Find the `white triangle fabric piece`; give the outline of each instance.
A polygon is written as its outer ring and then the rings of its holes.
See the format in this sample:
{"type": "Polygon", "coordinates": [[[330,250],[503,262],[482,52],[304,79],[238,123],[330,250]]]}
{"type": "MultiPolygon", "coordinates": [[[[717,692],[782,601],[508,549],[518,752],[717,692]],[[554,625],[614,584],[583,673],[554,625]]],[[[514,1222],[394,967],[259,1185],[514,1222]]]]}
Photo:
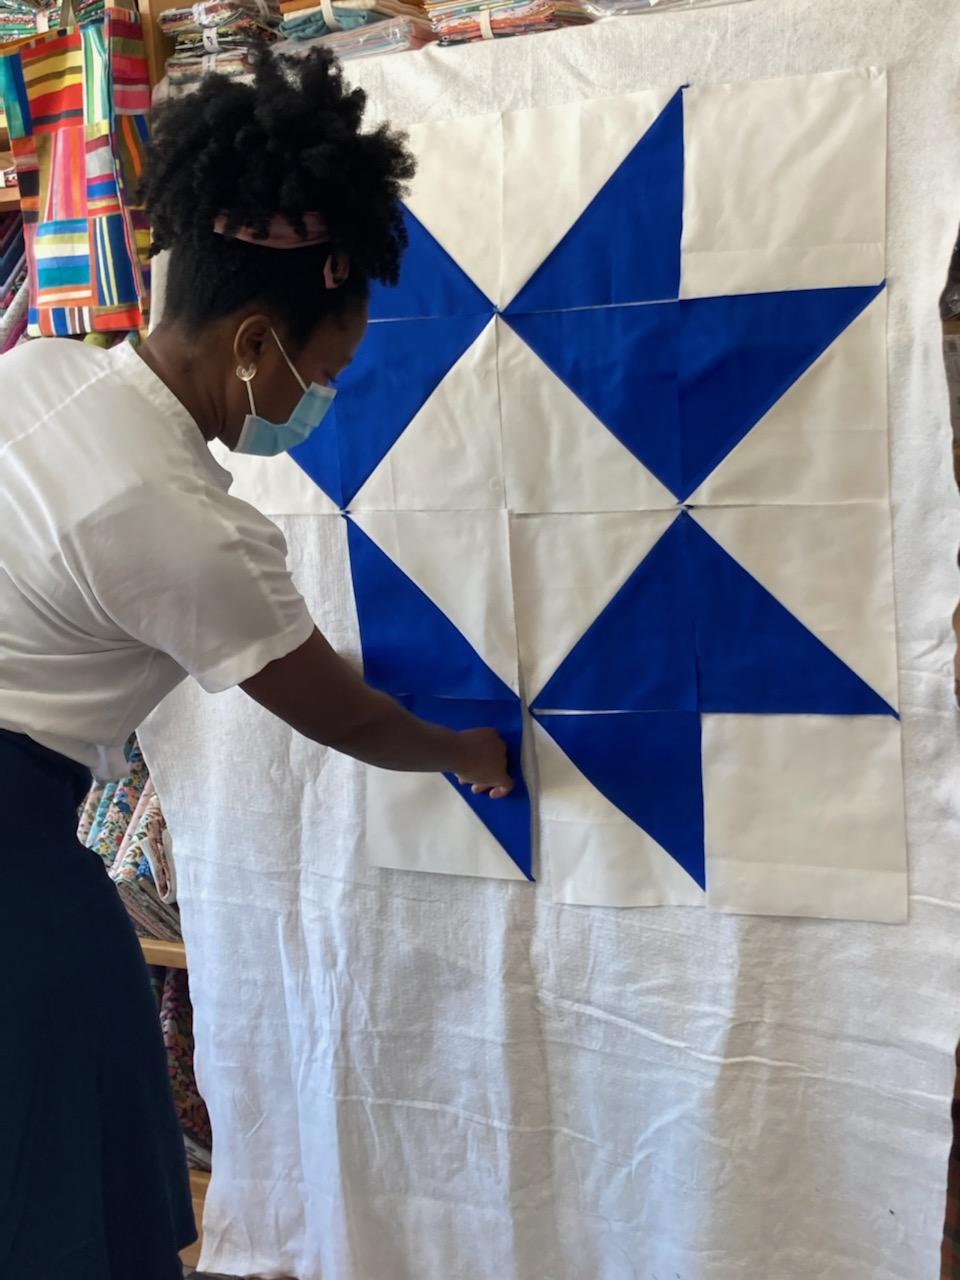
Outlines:
{"type": "Polygon", "coordinates": [[[525,876],[479,818],[443,775],[396,773],[369,768],[367,772],[366,791],[365,841],[368,860],[374,866],[401,870],[526,881],[525,876]]]}
{"type": "Polygon", "coordinates": [[[662,111],[676,90],[672,88],[554,107],[543,107],[508,113],[503,118],[503,237],[498,305],[506,307],[574,223],[662,111]]]}
{"type": "Polygon", "coordinates": [[[886,187],[886,78],[883,70],[867,69],[809,76],[690,87],[684,94],[685,170],[681,290],[683,297],[878,283],[884,278],[886,187]]]}
{"type": "Polygon", "coordinates": [[[457,627],[491,669],[514,691],[519,694],[517,643],[510,570],[508,516],[504,510],[491,511],[357,512],[352,518],[457,627]]]}
{"type": "Polygon", "coordinates": [[[547,732],[534,721],[534,729],[540,788],[540,828],[553,900],[560,903],[617,907],[671,905],[704,906],[705,894],[679,863],[642,829],[624,815],[586,779],[547,732]]]}
{"type": "Polygon", "coordinates": [[[899,704],[890,517],[886,503],[863,503],[812,508],[783,506],[712,509],[695,511],[695,518],[734,559],[894,708],[899,704]]]}
{"type": "Polygon", "coordinates": [[[232,474],[231,494],[252,505],[265,515],[323,515],[338,514],[337,506],[287,453],[267,458],[232,453],[217,441],[210,446],[215,459],[232,474]]]}
{"type": "Polygon", "coordinates": [[[889,490],[886,381],[886,290],[852,322],[713,471],[688,501],[694,506],[761,503],[824,503],[886,501],[889,490]]]}
{"type": "Polygon", "coordinates": [[[702,719],[708,905],[715,910],[738,913],[899,922],[906,920],[908,907],[900,723],[891,717],[742,715],[704,715],[702,719]]]}
{"type": "Polygon", "coordinates": [[[500,436],[495,324],[492,320],[434,391],[349,505],[351,510],[464,510],[502,508],[505,500],[500,436]]]}
{"type": "Polygon", "coordinates": [[[510,529],[514,595],[524,698],[534,699],[579,639],[675,518],[675,511],[665,512],[627,512],[572,515],[514,516],[511,520],[510,529]]]}
{"type": "Polygon", "coordinates": [[[676,499],[541,360],[504,320],[497,319],[504,469],[508,507],[515,512],[582,512],[675,508],[676,499]]]}
{"type": "Polygon", "coordinates": [[[406,131],[417,160],[417,171],[407,203],[408,207],[489,299],[496,302],[499,286],[503,147],[501,115],[494,114],[417,125],[406,131]]]}

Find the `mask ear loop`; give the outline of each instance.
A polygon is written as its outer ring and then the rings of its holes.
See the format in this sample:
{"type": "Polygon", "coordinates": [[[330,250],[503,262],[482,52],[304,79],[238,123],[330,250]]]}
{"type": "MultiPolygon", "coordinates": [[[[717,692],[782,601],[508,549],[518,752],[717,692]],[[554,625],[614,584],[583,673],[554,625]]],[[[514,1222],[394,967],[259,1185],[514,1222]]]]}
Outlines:
{"type": "Polygon", "coordinates": [[[251,414],[256,416],[256,409],[251,384],[257,373],[257,368],[255,364],[248,366],[238,366],[236,370],[236,376],[245,383],[247,390],[251,414]]]}
{"type": "Polygon", "coordinates": [[[300,386],[302,391],[307,392],[307,386],[292,361],[291,361],[274,329],[272,327],[270,331],[283,357],[291,372],[300,386]]]}

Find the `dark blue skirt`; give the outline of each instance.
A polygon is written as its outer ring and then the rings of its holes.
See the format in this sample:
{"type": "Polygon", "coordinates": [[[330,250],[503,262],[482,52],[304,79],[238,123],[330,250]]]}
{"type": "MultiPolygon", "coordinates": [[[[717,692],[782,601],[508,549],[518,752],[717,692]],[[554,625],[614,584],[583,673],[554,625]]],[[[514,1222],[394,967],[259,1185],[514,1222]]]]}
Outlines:
{"type": "Polygon", "coordinates": [[[76,840],[77,809],[90,782],[88,771],[25,738],[0,731],[0,1280],[181,1280],[178,1251],[196,1238],[182,1138],[174,1109],[156,1004],[136,934],[99,857],[76,840]]]}

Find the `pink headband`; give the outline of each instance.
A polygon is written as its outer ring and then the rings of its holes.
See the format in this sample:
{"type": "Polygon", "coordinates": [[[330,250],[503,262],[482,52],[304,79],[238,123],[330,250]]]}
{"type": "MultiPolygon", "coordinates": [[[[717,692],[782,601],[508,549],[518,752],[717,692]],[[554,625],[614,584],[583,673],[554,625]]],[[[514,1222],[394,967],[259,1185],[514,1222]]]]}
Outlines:
{"type": "MultiPolygon", "coordinates": [[[[307,248],[330,244],[331,238],[326,222],[319,214],[307,213],[303,215],[306,232],[305,236],[299,233],[288,218],[283,215],[276,215],[270,221],[266,235],[260,235],[251,227],[240,227],[235,230],[227,230],[229,215],[222,212],[214,221],[213,232],[266,248],[283,250],[307,248]]],[[[324,266],[324,279],[327,290],[340,287],[349,276],[350,264],[348,255],[344,251],[332,250],[324,266]]]]}

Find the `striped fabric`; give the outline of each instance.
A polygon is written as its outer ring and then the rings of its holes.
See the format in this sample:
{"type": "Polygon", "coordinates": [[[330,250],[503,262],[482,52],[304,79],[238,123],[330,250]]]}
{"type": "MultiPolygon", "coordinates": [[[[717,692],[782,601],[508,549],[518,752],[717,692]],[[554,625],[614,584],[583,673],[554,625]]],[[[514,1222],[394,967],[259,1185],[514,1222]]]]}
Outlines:
{"type": "Polygon", "coordinates": [[[137,14],[107,5],[103,21],[48,34],[0,57],[0,84],[20,186],[30,291],[29,331],[33,336],[136,329],[145,323],[149,232],[143,211],[134,205],[142,168],[149,92],[140,20],[137,14]]]}
{"type": "Polygon", "coordinates": [[[108,48],[113,112],[118,116],[142,115],[150,110],[149,78],[140,17],[129,11],[115,7],[108,7],[105,12],[105,33],[108,48]]]}

